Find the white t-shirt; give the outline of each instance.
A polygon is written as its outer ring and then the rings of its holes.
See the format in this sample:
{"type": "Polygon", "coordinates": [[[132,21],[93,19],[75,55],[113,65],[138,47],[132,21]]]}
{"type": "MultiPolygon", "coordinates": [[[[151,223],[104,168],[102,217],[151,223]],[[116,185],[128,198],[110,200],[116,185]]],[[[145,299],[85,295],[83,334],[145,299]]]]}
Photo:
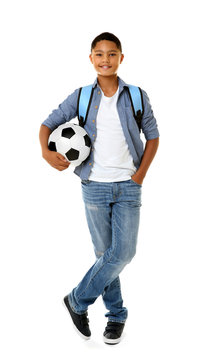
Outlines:
{"type": "Polygon", "coordinates": [[[124,135],[117,109],[117,103],[119,87],[117,91],[112,97],[106,97],[103,92],[96,120],[97,136],[94,145],[94,163],[89,178],[91,180],[101,182],[113,182],[129,180],[136,171],[132,157],[129,152],[129,148],[124,135]]]}

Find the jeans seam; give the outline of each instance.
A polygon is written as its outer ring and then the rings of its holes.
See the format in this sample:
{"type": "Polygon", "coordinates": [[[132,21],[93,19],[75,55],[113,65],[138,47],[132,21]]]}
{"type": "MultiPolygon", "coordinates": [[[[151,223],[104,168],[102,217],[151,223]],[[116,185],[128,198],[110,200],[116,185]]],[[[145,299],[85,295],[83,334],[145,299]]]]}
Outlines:
{"type": "MultiPolygon", "coordinates": [[[[84,290],[77,298],[78,301],[79,299],[83,294],[84,296],[84,294],[90,285],[93,281],[96,276],[103,268],[103,267],[111,261],[114,255],[114,253],[116,249],[116,240],[114,246],[113,250],[110,255],[106,262],[102,265],[94,275],[92,279],[90,281],[87,286],[84,290]]],[[[114,233],[114,239],[115,237],[115,227],[114,225],[113,235],[114,233]]],[[[115,220],[113,217],[113,222],[114,224],[115,220]]]]}

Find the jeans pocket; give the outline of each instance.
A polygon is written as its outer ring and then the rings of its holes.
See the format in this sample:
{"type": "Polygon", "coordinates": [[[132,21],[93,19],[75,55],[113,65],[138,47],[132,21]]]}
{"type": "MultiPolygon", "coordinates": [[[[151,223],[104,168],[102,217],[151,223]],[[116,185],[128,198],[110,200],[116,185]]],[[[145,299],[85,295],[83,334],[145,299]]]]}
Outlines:
{"type": "Polygon", "coordinates": [[[142,184],[140,184],[136,183],[131,177],[130,181],[134,184],[140,187],[142,187],[142,184]]]}
{"type": "Polygon", "coordinates": [[[88,180],[81,180],[81,184],[84,185],[86,185],[90,183],[92,181],[88,180]]]}

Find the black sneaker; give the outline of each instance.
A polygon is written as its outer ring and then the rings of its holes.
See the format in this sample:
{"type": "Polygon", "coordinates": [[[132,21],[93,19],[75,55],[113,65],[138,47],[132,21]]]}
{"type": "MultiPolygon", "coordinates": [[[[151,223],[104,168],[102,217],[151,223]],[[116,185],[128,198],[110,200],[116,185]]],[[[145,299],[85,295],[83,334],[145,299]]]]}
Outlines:
{"type": "Polygon", "coordinates": [[[64,304],[72,318],[75,328],[80,336],[85,339],[87,340],[90,339],[91,333],[88,323],[89,323],[88,314],[87,312],[81,315],[76,314],[72,309],[70,305],[68,300],[68,296],[66,296],[63,301],[64,301],[64,304]]]}
{"type": "Polygon", "coordinates": [[[124,328],[125,323],[109,322],[108,322],[104,332],[103,337],[105,343],[111,345],[117,344],[120,342],[122,333],[124,328]]]}

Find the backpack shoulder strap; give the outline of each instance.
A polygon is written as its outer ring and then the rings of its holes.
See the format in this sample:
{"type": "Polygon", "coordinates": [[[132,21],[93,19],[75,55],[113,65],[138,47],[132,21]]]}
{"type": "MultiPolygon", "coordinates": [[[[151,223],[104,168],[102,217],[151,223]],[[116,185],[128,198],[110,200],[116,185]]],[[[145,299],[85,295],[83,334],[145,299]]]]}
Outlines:
{"type": "Polygon", "coordinates": [[[144,110],[143,102],[143,98],[141,89],[139,87],[131,85],[127,85],[129,86],[127,87],[129,91],[128,91],[131,102],[133,113],[139,129],[139,132],[141,129],[141,123],[144,110]]]}
{"type": "MultiPolygon", "coordinates": [[[[92,84],[87,86],[83,87],[80,88],[78,97],[77,108],[77,114],[80,126],[84,127],[85,123],[86,124],[88,113],[92,99],[94,89],[92,84]]],[[[140,132],[141,128],[141,123],[144,110],[143,102],[143,98],[141,89],[139,87],[131,85],[128,85],[127,88],[131,103],[134,117],[137,123],[140,132]]]]}
{"type": "Polygon", "coordinates": [[[87,117],[91,102],[92,101],[93,91],[94,90],[93,85],[90,85],[80,88],[78,97],[77,110],[77,114],[80,126],[84,127],[85,124],[87,120],[87,117]]]}

